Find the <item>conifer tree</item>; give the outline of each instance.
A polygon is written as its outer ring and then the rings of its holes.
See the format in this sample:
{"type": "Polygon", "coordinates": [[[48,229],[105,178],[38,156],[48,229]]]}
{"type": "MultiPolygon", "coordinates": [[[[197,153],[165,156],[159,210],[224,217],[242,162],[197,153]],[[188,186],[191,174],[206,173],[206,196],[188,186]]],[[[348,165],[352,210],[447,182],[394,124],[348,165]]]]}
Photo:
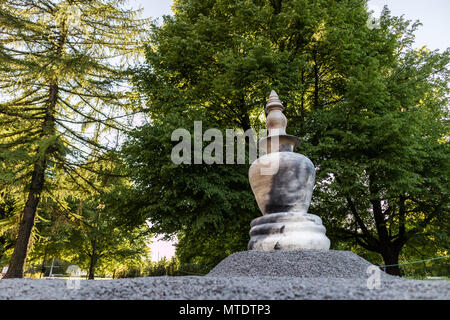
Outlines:
{"type": "Polygon", "coordinates": [[[0,179],[3,184],[24,186],[27,193],[16,243],[6,278],[22,277],[29,243],[39,202],[44,192],[63,187],[59,185],[57,172],[62,172],[76,184],[95,188],[95,183],[79,173],[79,169],[94,170],[92,164],[102,159],[104,151],[111,149],[111,144],[101,142],[102,133],[123,129],[120,119],[132,112],[132,98],[126,86],[129,75],[129,64],[138,53],[143,40],[142,36],[146,21],[137,19],[139,12],[124,8],[125,1],[97,0],[82,1],[78,0],[26,0],[22,1],[2,0],[0,6],[0,155],[2,161],[0,179]]]}

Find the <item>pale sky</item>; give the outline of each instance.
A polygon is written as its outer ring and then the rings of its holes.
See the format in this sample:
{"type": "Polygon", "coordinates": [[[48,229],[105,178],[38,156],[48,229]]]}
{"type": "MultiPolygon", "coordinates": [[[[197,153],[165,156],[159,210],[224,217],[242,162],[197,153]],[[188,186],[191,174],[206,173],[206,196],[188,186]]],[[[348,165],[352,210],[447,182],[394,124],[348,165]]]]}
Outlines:
{"type": "Polygon", "coordinates": [[[168,15],[172,14],[171,7],[173,0],[129,0],[129,4],[135,9],[144,8],[143,17],[147,18],[149,17],[154,18],[158,18],[164,15],[168,15]]]}
{"type": "Polygon", "coordinates": [[[398,16],[404,15],[406,18],[414,21],[419,20],[423,25],[416,32],[416,47],[421,47],[425,45],[432,50],[437,49],[444,50],[450,46],[450,0],[369,0],[369,8],[375,11],[375,9],[381,10],[385,4],[391,11],[391,15],[398,16]]]}
{"type": "MultiPolygon", "coordinates": [[[[425,45],[430,49],[437,49],[444,50],[450,46],[450,0],[369,0],[369,8],[375,12],[375,17],[382,9],[386,4],[391,11],[391,14],[395,16],[405,15],[406,18],[414,21],[419,19],[423,25],[416,33],[416,47],[421,47],[425,45]]],[[[172,13],[170,8],[173,2],[172,0],[130,0],[131,7],[136,8],[144,8],[143,17],[159,18],[165,15],[169,15],[172,13]]],[[[152,260],[156,260],[165,256],[169,259],[174,255],[174,251],[173,242],[161,241],[156,241],[151,245],[152,253],[152,260]]]]}
{"type": "MultiPolygon", "coordinates": [[[[443,50],[450,46],[450,0],[369,0],[369,8],[380,11],[386,4],[390,9],[392,14],[398,16],[404,14],[406,18],[413,20],[420,20],[423,24],[416,33],[416,46],[420,47],[426,45],[431,49],[439,49],[443,50]]],[[[171,10],[172,0],[129,0],[131,5],[135,8],[140,7],[144,9],[143,17],[149,17],[156,18],[171,14],[171,10]]]]}

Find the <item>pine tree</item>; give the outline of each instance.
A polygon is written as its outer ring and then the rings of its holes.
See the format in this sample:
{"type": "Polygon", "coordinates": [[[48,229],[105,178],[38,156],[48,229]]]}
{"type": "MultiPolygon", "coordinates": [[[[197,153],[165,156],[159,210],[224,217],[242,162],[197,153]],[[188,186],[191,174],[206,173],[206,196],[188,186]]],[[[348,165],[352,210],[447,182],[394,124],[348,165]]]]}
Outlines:
{"type": "Polygon", "coordinates": [[[146,22],[137,19],[138,12],[123,8],[124,1],[95,0],[89,1],[74,0],[54,1],[50,0],[24,1],[2,0],[0,6],[0,155],[3,160],[0,177],[3,183],[12,183],[22,185],[28,193],[24,207],[17,240],[6,278],[22,277],[30,238],[39,202],[44,192],[50,193],[51,188],[64,187],[58,184],[56,171],[62,172],[76,183],[91,187],[96,186],[77,169],[90,170],[92,164],[102,158],[102,153],[112,147],[100,141],[103,131],[124,129],[119,119],[132,110],[131,102],[132,98],[126,86],[129,75],[129,63],[138,53],[143,40],[141,36],[146,22]]]}

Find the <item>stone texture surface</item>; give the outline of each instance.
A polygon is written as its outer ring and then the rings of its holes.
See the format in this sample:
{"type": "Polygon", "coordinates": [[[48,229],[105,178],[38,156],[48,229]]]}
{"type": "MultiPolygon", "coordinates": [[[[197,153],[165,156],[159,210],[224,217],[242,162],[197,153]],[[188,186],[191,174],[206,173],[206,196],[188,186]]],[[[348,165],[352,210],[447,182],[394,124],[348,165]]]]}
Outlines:
{"type": "Polygon", "coordinates": [[[311,250],[309,251],[283,251],[271,252],[253,251],[236,253],[223,261],[207,276],[165,277],[155,277],[111,280],[81,281],[79,289],[68,289],[66,280],[56,279],[0,279],[0,299],[23,299],[34,300],[47,299],[116,300],[157,299],[222,300],[312,300],[323,299],[327,300],[354,299],[358,300],[375,299],[389,300],[402,299],[435,299],[446,300],[450,299],[450,281],[426,281],[406,280],[386,275],[381,276],[380,288],[370,290],[367,286],[367,267],[371,264],[351,252],[333,251],[322,252],[311,250]]]}
{"type": "Polygon", "coordinates": [[[304,300],[316,300],[320,299],[329,300],[356,300],[435,299],[446,300],[450,299],[450,282],[444,281],[382,280],[380,289],[368,290],[365,279],[355,279],[320,277],[316,278],[286,277],[206,277],[188,276],[186,277],[160,277],[108,280],[82,281],[79,289],[67,289],[65,280],[27,279],[6,279],[0,280],[0,299],[41,300],[55,299],[92,300],[175,300],[179,299],[198,300],[304,300]]]}
{"type": "Polygon", "coordinates": [[[315,178],[315,169],[313,164],[306,156],[292,152],[276,152],[262,156],[252,163],[249,169],[249,181],[259,207],[263,215],[281,212],[290,212],[307,213],[311,201],[315,178]]]}
{"type": "MultiPolygon", "coordinates": [[[[218,264],[208,275],[211,276],[247,276],[251,277],[268,276],[275,276],[309,278],[325,277],[336,278],[353,278],[368,279],[367,268],[372,264],[359,256],[349,251],[327,250],[287,250],[259,251],[253,250],[239,252],[232,254],[218,264]]],[[[382,272],[383,277],[393,277],[382,272]]]]}
{"type": "Polygon", "coordinates": [[[248,245],[248,250],[255,250],[268,251],[276,249],[313,249],[328,250],[330,246],[330,240],[325,236],[326,230],[319,217],[311,221],[307,219],[286,219],[285,214],[306,215],[311,201],[315,178],[315,168],[313,163],[305,156],[294,152],[294,146],[299,144],[300,140],[294,136],[286,134],[287,119],[283,113],[284,108],[276,92],[272,90],[266,107],[268,136],[259,141],[259,147],[268,152],[253,162],[249,169],[249,179],[251,187],[263,216],[275,216],[269,224],[263,219],[256,218],[252,223],[250,233],[251,238],[248,245]],[[275,219],[282,215],[280,221],[275,219]]]}
{"type": "Polygon", "coordinates": [[[293,250],[296,249],[305,249],[328,250],[330,246],[330,240],[325,236],[326,229],[322,224],[322,220],[318,216],[310,214],[303,214],[295,212],[280,212],[270,214],[254,219],[251,223],[251,227],[250,234],[251,238],[248,245],[248,250],[256,250],[269,251],[281,249],[293,250]]]}

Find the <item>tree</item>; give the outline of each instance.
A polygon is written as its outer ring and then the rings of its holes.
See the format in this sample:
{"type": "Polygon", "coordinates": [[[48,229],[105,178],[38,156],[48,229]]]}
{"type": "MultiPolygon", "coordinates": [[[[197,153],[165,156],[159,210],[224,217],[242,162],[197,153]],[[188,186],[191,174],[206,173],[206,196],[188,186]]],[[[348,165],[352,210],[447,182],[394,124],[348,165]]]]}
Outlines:
{"type": "Polygon", "coordinates": [[[39,220],[36,224],[36,232],[38,236],[33,243],[30,255],[30,261],[52,257],[58,257],[77,265],[83,270],[88,270],[88,279],[94,279],[100,270],[104,273],[111,272],[125,265],[140,265],[148,257],[150,250],[148,246],[151,234],[147,225],[143,224],[128,230],[121,227],[118,223],[120,213],[113,210],[103,201],[102,197],[95,196],[82,199],[71,197],[66,198],[66,209],[61,208],[60,204],[54,202],[50,199],[45,199],[41,204],[39,220]]]}
{"type": "MultiPolygon", "coordinates": [[[[305,148],[319,169],[312,211],[325,217],[330,233],[338,239],[351,239],[366,249],[380,254],[386,265],[397,265],[401,251],[408,242],[418,237],[426,238],[431,230],[438,228],[442,232],[448,232],[448,182],[449,164],[447,115],[448,109],[448,88],[450,52],[432,52],[426,48],[413,49],[414,30],[419,26],[403,19],[390,17],[389,11],[385,9],[381,21],[381,30],[374,30],[375,34],[387,32],[396,38],[391,50],[385,53],[386,59],[376,57],[376,52],[368,52],[366,61],[352,70],[340,102],[332,108],[314,110],[309,117],[315,120],[308,125],[308,131],[316,136],[308,141],[305,148]]],[[[401,275],[398,265],[386,269],[389,274],[401,275]]],[[[446,243],[439,243],[440,248],[445,248],[446,243]]]]}
{"type": "Polygon", "coordinates": [[[84,224],[79,223],[76,228],[70,228],[66,234],[67,236],[64,250],[71,260],[77,262],[79,266],[88,270],[88,279],[94,279],[96,270],[107,267],[111,271],[111,267],[118,264],[123,265],[139,264],[146,257],[148,258],[150,251],[149,246],[151,233],[150,235],[148,226],[144,224],[130,231],[122,228],[116,224],[115,213],[103,207],[102,202],[95,207],[98,201],[91,201],[84,203],[78,203],[78,209],[83,218],[84,224]]]}
{"type": "MultiPolygon", "coordinates": [[[[177,248],[186,252],[183,256],[182,263],[192,263],[201,261],[202,264],[214,265],[233,251],[245,249],[249,240],[248,229],[249,222],[259,214],[252,194],[248,187],[248,165],[213,165],[207,166],[191,164],[175,165],[171,159],[171,152],[174,144],[171,140],[172,131],[177,128],[190,128],[193,124],[190,116],[180,119],[177,115],[165,117],[164,121],[156,120],[130,133],[130,138],[124,145],[122,151],[130,170],[130,176],[134,182],[134,186],[131,190],[127,188],[115,193],[115,210],[122,210],[123,225],[129,227],[149,220],[153,232],[170,236],[176,235],[184,240],[179,243],[177,248]],[[199,251],[190,246],[196,242],[199,251]],[[212,243],[211,238],[221,239],[212,243]]],[[[204,126],[212,122],[203,121],[204,126]]]]}
{"type": "Polygon", "coordinates": [[[92,185],[96,185],[101,192],[88,192],[82,189],[76,190],[77,183],[67,181],[68,188],[75,191],[61,199],[44,196],[40,204],[38,215],[38,221],[35,226],[34,238],[31,244],[31,255],[30,262],[34,258],[58,257],[76,264],[88,272],[88,278],[92,280],[99,271],[103,273],[111,272],[124,265],[131,265],[140,266],[149,254],[150,234],[148,225],[144,221],[125,228],[120,224],[123,220],[123,211],[121,207],[115,208],[111,200],[116,194],[116,189],[122,189],[129,185],[128,179],[119,174],[124,171],[124,164],[120,162],[115,153],[108,154],[109,161],[97,161],[90,170],[80,170],[80,174],[92,185]]]}
{"type": "MultiPolygon", "coordinates": [[[[262,128],[263,124],[260,119],[267,96],[271,88],[277,89],[288,106],[288,112],[295,111],[297,107],[295,100],[302,85],[299,76],[303,70],[308,70],[308,57],[312,54],[311,39],[320,32],[320,19],[331,1],[283,1],[283,11],[279,1],[219,1],[206,2],[196,1],[176,1],[174,7],[175,17],[165,17],[163,26],[154,26],[150,35],[151,46],[147,47],[145,64],[134,79],[140,93],[146,100],[151,123],[131,134],[129,143],[123,149],[134,179],[136,190],[130,197],[139,209],[130,209],[130,217],[148,218],[152,222],[154,231],[159,233],[178,234],[181,240],[176,251],[190,262],[197,261],[216,263],[231,252],[247,249],[249,222],[260,214],[248,184],[248,164],[230,166],[215,164],[206,166],[192,165],[176,166],[168,159],[174,144],[170,142],[171,132],[178,127],[192,130],[193,120],[203,120],[203,128],[235,129],[262,128]],[[198,239],[204,239],[208,244],[188,248],[198,239]]],[[[352,1],[353,6],[332,2],[331,9],[340,11],[339,27],[344,27],[356,20],[363,26],[365,11],[361,1],[352,1]]],[[[353,40],[352,32],[348,32],[349,42],[353,40]]]]}
{"type": "MultiPolygon", "coordinates": [[[[145,170],[134,176],[139,196],[155,199],[151,210],[142,209],[139,214],[150,219],[163,233],[193,229],[182,234],[191,234],[203,239],[191,222],[206,212],[202,207],[177,213],[177,207],[197,202],[179,200],[180,193],[197,189],[185,179],[186,167],[157,164],[156,156],[169,152],[169,134],[161,135],[167,137],[138,155],[144,142],[155,139],[143,137],[159,130],[174,130],[167,115],[178,118],[182,128],[191,128],[188,121],[209,119],[219,129],[260,127],[263,107],[271,88],[277,90],[286,107],[288,131],[301,137],[303,141],[300,151],[309,157],[317,167],[317,179],[311,212],[323,217],[333,243],[341,239],[352,240],[367,249],[381,254],[386,264],[395,264],[402,249],[409,240],[423,232],[428,224],[436,225],[445,217],[448,197],[448,173],[448,158],[448,128],[445,122],[448,88],[448,53],[431,52],[425,48],[413,50],[414,32],[418,25],[392,16],[385,9],[379,29],[367,28],[369,15],[364,0],[333,1],[326,0],[224,1],[177,0],[174,5],[174,17],[165,17],[163,26],[154,26],[150,35],[152,45],[146,49],[146,64],[136,78],[137,88],[146,99],[152,124],[133,134],[126,152],[132,167],[149,166],[151,172],[145,170]],[[173,208],[166,211],[156,204],[156,197],[171,200],[166,203],[173,208]],[[167,179],[176,179],[176,188],[167,179]]],[[[247,180],[246,169],[235,166],[226,169],[228,175],[213,175],[213,171],[225,170],[222,165],[194,166],[198,180],[214,181],[215,194],[231,198],[237,186],[227,181],[232,171],[235,176],[241,171],[240,181],[247,180]]],[[[225,208],[228,217],[238,216],[237,211],[225,208]]],[[[398,268],[388,268],[388,273],[399,274],[398,268]]],[[[201,247],[197,255],[206,255],[201,247]]],[[[239,237],[237,228],[231,233],[239,237]]]]}
{"type": "Polygon", "coordinates": [[[56,171],[65,172],[68,178],[87,187],[95,188],[79,172],[80,168],[90,170],[95,162],[102,159],[104,151],[112,147],[101,141],[102,133],[123,128],[119,120],[127,114],[118,114],[132,110],[131,96],[125,85],[130,75],[128,61],[139,53],[139,48],[142,44],[141,34],[145,27],[145,21],[136,20],[136,12],[122,8],[123,1],[100,0],[90,1],[73,0],[55,1],[24,1],[2,0],[0,4],[0,124],[2,128],[0,135],[0,157],[7,162],[1,168],[0,177],[3,182],[23,186],[28,194],[23,213],[14,250],[6,278],[22,277],[30,238],[37,210],[42,194],[57,190],[56,186],[62,186],[55,178],[63,176],[56,171]]]}

